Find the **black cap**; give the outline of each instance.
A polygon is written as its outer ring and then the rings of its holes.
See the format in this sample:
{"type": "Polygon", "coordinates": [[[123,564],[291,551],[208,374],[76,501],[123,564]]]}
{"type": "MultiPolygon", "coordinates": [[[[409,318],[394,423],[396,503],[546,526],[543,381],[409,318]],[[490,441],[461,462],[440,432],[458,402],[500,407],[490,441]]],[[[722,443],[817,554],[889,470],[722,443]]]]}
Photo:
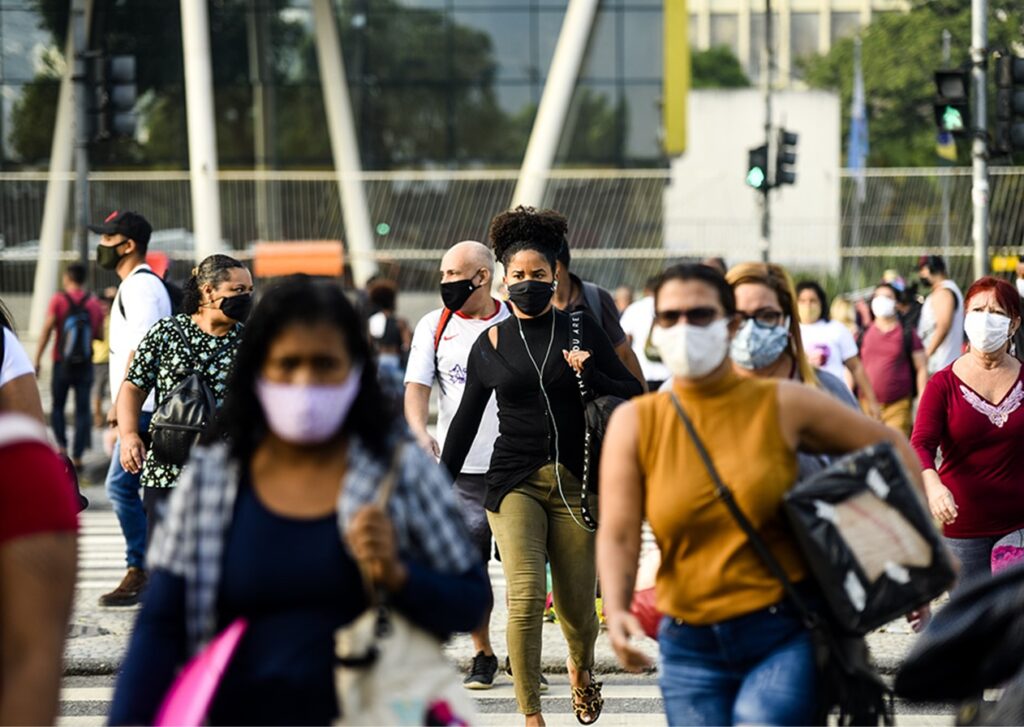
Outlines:
{"type": "Polygon", "coordinates": [[[113,235],[120,234],[134,241],[143,247],[147,246],[152,232],[152,226],[142,215],[131,211],[118,211],[114,210],[101,224],[89,225],[87,229],[99,234],[113,235]]]}

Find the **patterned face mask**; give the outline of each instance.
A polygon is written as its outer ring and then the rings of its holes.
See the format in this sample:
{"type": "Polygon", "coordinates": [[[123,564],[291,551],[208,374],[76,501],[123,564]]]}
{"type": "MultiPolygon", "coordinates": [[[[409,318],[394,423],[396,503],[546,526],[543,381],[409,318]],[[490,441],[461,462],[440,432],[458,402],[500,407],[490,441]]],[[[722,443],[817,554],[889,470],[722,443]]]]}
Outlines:
{"type": "Polygon", "coordinates": [[[787,318],[778,326],[762,326],[752,319],[747,320],[733,339],[731,345],[731,354],[733,361],[744,369],[757,370],[765,368],[776,362],[789,344],[789,319],[787,318]]]}

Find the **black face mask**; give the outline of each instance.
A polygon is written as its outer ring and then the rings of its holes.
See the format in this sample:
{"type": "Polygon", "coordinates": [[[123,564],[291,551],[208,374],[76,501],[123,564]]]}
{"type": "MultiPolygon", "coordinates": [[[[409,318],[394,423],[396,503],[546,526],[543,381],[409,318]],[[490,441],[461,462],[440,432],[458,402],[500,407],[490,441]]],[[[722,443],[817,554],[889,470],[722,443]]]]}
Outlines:
{"type": "Polygon", "coordinates": [[[240,322],[245,322],[249,316],[253,305],[252,295],[248,293],[222,298],[220,309],[225,315],[233,320],[240,322]]]}
{"type": "Polygon", "coordinates": [[[127,240],[114,246],[109,246],[100,244],[97,248],[97,264],[102,268],[109,270],[115,270],[121,260],[125,255],[119,254],[118,249],[121,245],[126,244],[127,240]]]}
{"type": "Polygon", "coordinates": [[[480,286],[473,284],[472,279],[442,283],[440,285],[440,293],[444,306],[451,311],[456,312],[462,308],[471,296],[480,286]]]}
{"type": "Polygon", "coordinates": [[[508,287],[509,299],[523,314],[532,317],[542,314],[549,304],[554,293],[554,284],[533,280],[528,280],[517,283],[508,287]]]}

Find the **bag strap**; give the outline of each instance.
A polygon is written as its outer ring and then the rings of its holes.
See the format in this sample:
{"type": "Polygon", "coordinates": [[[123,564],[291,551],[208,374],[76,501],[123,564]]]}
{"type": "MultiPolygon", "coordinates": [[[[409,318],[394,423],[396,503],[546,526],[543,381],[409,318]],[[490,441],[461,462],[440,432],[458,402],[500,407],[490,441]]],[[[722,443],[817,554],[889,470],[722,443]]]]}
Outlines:
{"type": "MultiPolygon", "coordinates": [[[[576,310],[570,313],[570,351],[576,351],[583,350],[582,344],[583,310],[576,310]]],[[[582,373],[578,370],[574,369],[581,398],[584,404],[591,398],[591,393],[586,386],[582,377],[582,373]]]]}
{"type": "MultiPolygon", "coordinates": [[[[142,273],[152,275],[158,279],[161,283],[170,301],[170,294],[167,290],[167,285],[163,278],[150,268],[139,268],[131,274],[134,275],[142,273]]],[[[120,293],[120,286],[116,295],[120,313],[123,318],[126,318],[126,313],[120,293]]]]}
{"type": "Polygon", "coordinates": [[[775,577],[782,582],[785,593],[797,610],[801,619],[809,629],[814,629],[820,624],[821,618],[808,607],[781,565],[757,531],[736,503],[732,491],[724,484],[692,422],[682,407],[674,391],[670,397],[680,419],[683,423],[701,458],[715,486],[717,495],[724,503],[734,519],[746,535],[755,551],[775,577]]]}
{"type": "Polygon", "coordinates": [[[443,307],[434,336],[433,358],[434,368],[434,377],[442,391],[444,390],[444,382],[440,376],[439,365],[438,350],[443,334],[454,314],[449,308],[443,307]]]}

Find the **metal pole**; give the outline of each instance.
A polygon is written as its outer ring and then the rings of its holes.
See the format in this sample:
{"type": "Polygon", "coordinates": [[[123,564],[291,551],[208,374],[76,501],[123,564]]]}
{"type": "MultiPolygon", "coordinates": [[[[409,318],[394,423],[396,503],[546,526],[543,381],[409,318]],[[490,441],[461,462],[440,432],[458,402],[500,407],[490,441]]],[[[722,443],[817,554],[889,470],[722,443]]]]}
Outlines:
{"type": "MultiPolygon", "coordinates": [[[[765,120],[764,124],[765,144],[769,158],[767,166],[772,168],[772,88],[774,61],[774,53],[772,39],[772,23],[771,0],[765,0],[765,30],[766,66],[763,72],[765,80],[764,85],[765,120]]],[[[767,263],[770,259],[771,228],[770,190],[775,185],[779,170],[775,169],[773,174],[767,180],[762,192],[761,251],[763,261],[767,263]]]]}
{"type": "MultiPolygon", "coordinates": [[[[68,72],[63,76],[60,87],[50,155],[47,188],[40,234],[40,252],[36,265],[28,330],[34,333],[40,331],[45,321],[48,303],[57,286],[57,268],[64,245],[65,224],[71,187],[69,176],[72,170],[75,117],[74,68],[74,59],[77,49],[74,32],[68,34],[65,46],[64,56],[68,63],[68,72]]],[[[86,27],[88,31],[94,0],[85,0],[86,27]]]]}
{"type": "MultiPolygon", "coordinates": [[[[859,280],[861,260],[860,254],[863,196],[862,192],[865,184],[863,167],[866,163],[865,159],[860,166],[853,206],[853,224],[851,238],[851,247],[856,255],[852,259],[851,272],[854,280],[859,280]]],[[[859,33],[855,39],[855,72],[860,74],[855,80],[855,84],[859,83],[859,79],[863,76],[862,65],[862,39],[859,33]]]]}
{"type": "Polygon", "coordinates": [[[375,242],[361,175],[361,161],[339,34],[331,0],[314,0],[316,43],[322,90],[335,168],[341,200],[346,238],[345,245],[348,250],[354,283],[361,288],[376,273],[375,242]]]}
{"type": "Polygon", "coordinates": [[[217,252],[222,246],[216,139],[207,0],[180,0],[184,62],[187,123],[192,209],[193,234],[197,261],[217,252]]]}
{"type": "MultiPolygon", "coordinates": [[[[943,258],[949,262],[949,250],[951,242],[950,221],[950,179],[947,174],[941,181],[943,218],[942,229],[942,238],[943,258]]],[[[942,53],[943,67],[948,69],[951,58],[951,33],[947,29],[942,32],[942,53]]]]}
{"type": "Polygon", "coordinates": [[[75,41],[75,51],[73,56],[75,97],[75,196],[76,219],[75,235],[80,263],[88,265],[88,242],[89,204],[88,181],[90,132],[89,123],[87,34],[85,0],[73,0],[72,11],[72,28],[75,41]]]}
{"type": "Polygon", "coordinates": [[[591,30],[599,0],[570,0],[555,49],[511,204],[538,205],[542,203],[550,170],[553,163],[591,30]]]}
{"type": "Polygon", "coordinates": [[[987,0],[972,0],[972,36],[971,53],[972,67],[973,127],[972,156],[973,162],[972,189],[973,215],[972,237],[974,248],[974,279],[987,275],[989,269],[988,248],[988,215],[989,193],[987,135],[987,95],[986,74],[987,52],[987,0]]]}

